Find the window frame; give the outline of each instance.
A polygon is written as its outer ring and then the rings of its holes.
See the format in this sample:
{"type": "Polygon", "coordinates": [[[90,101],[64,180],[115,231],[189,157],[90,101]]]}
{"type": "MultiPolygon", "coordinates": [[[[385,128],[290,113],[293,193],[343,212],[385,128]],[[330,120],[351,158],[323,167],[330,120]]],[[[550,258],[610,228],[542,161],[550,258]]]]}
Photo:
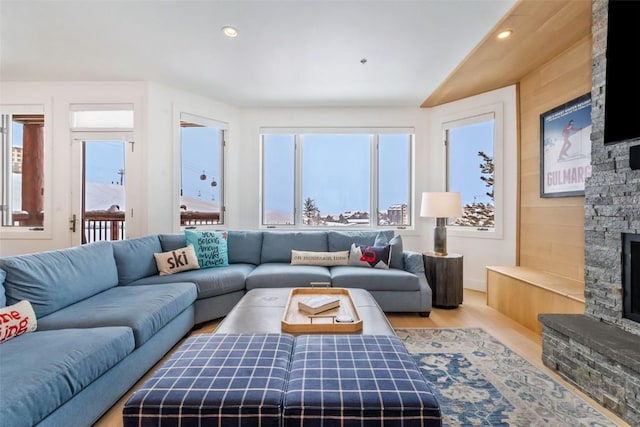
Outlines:
{"type": "Polygon", "coordinates": [[[69,127],[72,132],[133,132],[135,127],[135,111],[134,104],[130,103],[119,103],[115,104],[107,103],[83,104],[75,103],[69,105],[69,127]],[[109,116],[118,115],[115,119],[109,118],[109,116]]]}
{"type": "Polygon", "coordinates": [[[174,153],[176,177],[174,187],[176,188],[174,196],[175,206],[179,206],[175,211],[175,218],[174,223],[177,223],[178,230],[183,231],[187,229],[194,230],[218,229],[226,227],[226,215],[225,194],[226,180],[225,169],[226,161],[225,157],[229,130],[229,123],[212,118],[208,114],[199,112],[194,112],[190,109],[175,109],[174,117],[176,124],[176,141],[174,153]],[[220,130],[221,143],[219,148],[220,152],[220,163],[219,161],[220,174],[218,182],[220,197],[220,218],[218,222],[214,224],[198,224],[182,225],[180,208],[182,192],[182,153],[181,122],[186,121],[197,123],[207,127],[213,127],[220,130]]]}
{"type": "Polygon", "coordinates": [[[450,167],[449,150],[447,138],[449,129],[458,126],[480,123],[485,118],[492,116],[494,121],[493,138],[494,186],[494,227],[487,229],[482,228],[447,224],[447,233],[451,236],[496,239],[502,239],[504,232],[504,187],[503,176],[504,136],[504,108],[503,103],[496,103],[453,114],[443,119],[441,126],[442,139],[445,146],[443,152],[445,188],[448,192],[450,167]]]}
{"type": "Polygon", "coordinates": [[[259,228],[264,229],[296,229],[319,230],[329,229],[362,230],[394,229],[399,230],[415,230],[416,223],[415,216],[414,183],[415,131],[414,127],[383,127],[379,128],[371,127],[364,128],[348,127],[313,127],[295,128],[263,127],[259,129],[260,152],[260,177],[259,228]],[[302,183],[303,135],[369,135],[370,164],[369,211],[369,224],[365,226],[361,225],[347,225],[339,227],[308,225],[304,224],[302,208],[303,204],[302,183]],[[379,199],[379,137],[382,133],[392,135],[405,134],[409,136],[409,157],[407,161],[408,172],[407,181],[409,187],[408,216],[409,224],[401,225],[379,225],[378,217],[379,199]],[[293,224],[265,224],[265,218],[264,186],[265,182],[265,135],[292,135],[294,139],[294,171],[293,224]]]}
{"type": "MultiPolygon", "coordinates": [[[[44,120],[43,134],[44,154],[43,164],[44,172],[44,177],[43,222],[41,227],[19,226],[4,226],[0,221],[0,238],[8,240],[49,240],[53,238],[53,217],[52,198],[53,184],[52,163],[53,159],[52,140],[52,108],[50,102],[32,102],[34,103],[16,104],[0,104],[0,115],[33,114],[44,114],[44,120]]],[[[5,172],[3,164],[1,173],[10,173],[11,167],[5,172]]],[[[0,177],[0,181],[5,185],[4,177],[0,177]]],[[[13,142],[9,140],[9,145],[13,142]]],[[[1,199],[0,204],[4,204],[1,199]]],[[[11,159],[8,160],[10,165],[11,159]]]]}

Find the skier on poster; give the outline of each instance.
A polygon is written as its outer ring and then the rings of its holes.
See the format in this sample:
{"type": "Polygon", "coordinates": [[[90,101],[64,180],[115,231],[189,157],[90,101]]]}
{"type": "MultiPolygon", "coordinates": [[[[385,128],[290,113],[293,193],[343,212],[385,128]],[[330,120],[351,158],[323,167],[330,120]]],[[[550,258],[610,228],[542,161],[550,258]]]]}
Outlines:
{"type": "Polygon", "coordinates": [[[570,137],[572,131],[575,132],[579,131],[580,129],[573,126],[574,120],[570,120],[567,124],[562,131],[563,138],[564,142],[561,150],[558,157],[558,161],[564,160],[567,156],[568,151],[571,146],[570,137]]]}

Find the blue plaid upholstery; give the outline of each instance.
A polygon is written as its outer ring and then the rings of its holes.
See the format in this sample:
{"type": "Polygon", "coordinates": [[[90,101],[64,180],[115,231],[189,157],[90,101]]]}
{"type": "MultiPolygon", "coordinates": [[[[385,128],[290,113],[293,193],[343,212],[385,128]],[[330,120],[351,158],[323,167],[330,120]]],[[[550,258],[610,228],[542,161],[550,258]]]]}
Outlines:
{"type": "Polygon", "coordinates": [[[438,403],[426,381],[400,339],[394,336],[360,335],[306,335],[297,337],[294,345],[291,370],[284,402],[283,425],[301,427],[325,426],[360,427],[370,425],[381,426],[441,426],[441,415],[438,403]]]}
{"type": "Polygon", "coordinates": [[[294,338],[287,334],[204,334],[188,338],[161,368],[138,390],[128,399],[123,408],[124,427],[141,426],[199,426],[203,425],[226,426],[280,426],[282,418],[282,400],[288,374],[294,338]]]}

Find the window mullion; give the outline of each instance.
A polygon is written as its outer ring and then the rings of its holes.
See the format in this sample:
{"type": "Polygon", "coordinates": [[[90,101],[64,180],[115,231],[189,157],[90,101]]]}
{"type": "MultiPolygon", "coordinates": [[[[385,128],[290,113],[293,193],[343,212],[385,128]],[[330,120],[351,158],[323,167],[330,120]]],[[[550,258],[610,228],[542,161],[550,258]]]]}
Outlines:
{"type": "Polygon", "coordinates": [[[226,218],[226,214],[225,189],[226,185],[225,172],[225,165],[227,140],[228,130],[224,128],[219,129],[221,145],[220,143],[220,170],[219,185],[221,185],[219,193],[220,218],[219,222],[222,224],[225,224],[226,218]]]}
{"type": "Polygon", "coordinates": [[[294,160],[295,158],[294,171],[294,226],[299,227],[303,225],[302,216],[302,208],[301,210],[302,202],[302,151],[303,149],[302,136],[296,133],[294,143],[294,160]]]}
{"type": "Polygon", "coordinates": [[[2,220],[1,224],[6,225],[13,225],[12,220],[12,213],[13,209],[12,204],[12,149],[11,126],[12,120],[10,114],[2,114],[1,117],[2,121],[1,125],[2,129],[2,168],[3,172],[2,181],[3,184],[1,205],[2,211],[2,220]]]}
{"type": "MultiPolygon", "coordinates": [[[[399,192],[411,194],[413,143],[402,138],[404,132],[382,133],[372,129],[362,133],[344,132],[327,133],[326,129],[304,129],[306,132],[264,133],[268,135],[289,136],[293,143],[293,162],[278,160],[272,156],[276,153],[269,149],[271,169],[294,168],[289,177],[294,178],[288,191],[293,191],[293,227],[298,228],[315,228],[323,226],[366,227],[373,229],[381,227],[378,216],[379,209],[388,210],[387,204],[393,207],[393,217],[398,216],[398,207],[394,205],[400,202],[400,209],[411,209],[412,203],[407,199],[407,194],[393,194],[396,184],[399,192]],[[305,214],[307,196],[319,204],[320,219],[307,224],[305,214]],[[398,150],[407,151],[408,159],[404,163],[398,150]],[[409,183],[408,190],[406,183],[400,182],[406,179],[409,183]],[[367,210],[367,215],[360,215],[367,210]],[[341,224],[332,225],[333,221],[341,224]]],[[[284,192],[283,181],[279,184],[274,176],[268,183],[270,192],[280,193],[278,184],[284,192]]],[[[394,224],[405,226],[411,222],[394,220],[394,224]]],[[[274,227],[285,224],[267,222],[263,225],[274,227]]],[[[279,198],[273,195],[268,196],[272,204],[279,198]]],[[[262,214],[264,219],[266,202],[266,198],[263,202],[262,214]]]]}
{"type": "Polygon", "coordinates": [[[370,136],[371,144],[370,143],[371,161],[370,169],[371,173],[370,181],[372,184],[370,187],[370,214],[369,218],[371,227],[374,228],[378,227],[378,219],[379,203],[378,199],[379,191],[379,134],[375,133],[370,136]]]}

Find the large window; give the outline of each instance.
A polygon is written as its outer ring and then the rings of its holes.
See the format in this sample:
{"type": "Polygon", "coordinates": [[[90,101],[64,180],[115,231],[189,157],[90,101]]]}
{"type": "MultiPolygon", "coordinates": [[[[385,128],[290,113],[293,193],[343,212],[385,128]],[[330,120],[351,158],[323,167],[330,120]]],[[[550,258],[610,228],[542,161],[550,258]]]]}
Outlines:
{"type": "Polygon", "coordinates": [[[493,112],[451,122],[445,123],[445,133],[447,149],[447,191],[461,192],[463,217],[450,219],[448,225],[471,228],[480,231],[492,231],[495,226],[495,216],[496,208],[495,199],[494,134],[495,120],[493,112]]]}
{"type": "Polygon", "coordinates": [[[202,225],[219,224],[224,223],[224,215],[223,190],[224,186],[223,161],[224,139],[227,125],[217,121],[181,112],[180,121],[181,170],[180,217],[181,226],[192,228],[202,225]]]}
{"type": "Polygon", "coordinates": [[[262,130],[262,225],[270,227],[282,226],[305,227],[405,227],[411,225],[411,171],[412,129],[402,129],[389,132],[363,131],[342,132],[314,130],[283,132],[279,130],[262,130]]]}
{"type": "Polygon", "coordinates": [[[45,180],[44,165],[45,154],[44,133],[45,117],[42,108],[37,107],[21,108],[17,107],[13,109],[9,108],[0,112],[2,132],[1,151],[2,162],[0,171],[2,184],[0,209],[2,214],[1,223],[2,227],[23,227],[30,230],[42,230],[44,225],[45,206],[44,199],[45,180]]]}

